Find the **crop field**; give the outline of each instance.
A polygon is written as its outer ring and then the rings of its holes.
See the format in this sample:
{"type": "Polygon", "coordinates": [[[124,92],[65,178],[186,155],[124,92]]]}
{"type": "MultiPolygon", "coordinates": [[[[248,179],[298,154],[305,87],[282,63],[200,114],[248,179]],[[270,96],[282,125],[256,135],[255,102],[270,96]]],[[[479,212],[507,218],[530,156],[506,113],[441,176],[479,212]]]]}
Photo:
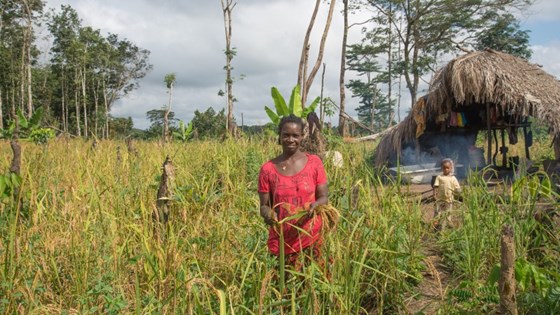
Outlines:
{"type": "MultiPolygon", "coordinates": [[[[270,138],[243,139],[222,141],[196,141],[162,145],[155,142],[135,142],[131,151],[123,141],[101,141],[93,148],[92,141],[56,139],[45,145],[23,143],[21,181],[15,193],[2,197],[0,205],[0,312],[7,314],[403,314],[469,314],[492,313],[500,307],[496,273],[500,259],[500,236],[503,224],[513,226],[516,254],[517,304],[521,314],[560,314],[560,232],[558,214],[558,196],[542,173],[525,177],[508,186],[489,188],[477,173],[471,174],[464,183],[462,200],[457,207],[461,224],[436,233],[424,215],[433,205],[412,197],[408,187],[382,178],[367,162],[375,144],[338,144],[336,148],[344,155],[344,168],[336,168],[327,160],[325,166],[329,182],[329,202],[342,214],[336,228],[326,235],[324,252],[328,260],[328,276],[312,263],[300,273],[287,271],[285,289],[280,291],[279,261],[268,253],[266,243],[268,232],[258,210],[257,180],[260,164],[280,153],[280,147],[270,138]],[[153,219],[163,162],[168,155],[175,169],[168,224],[163,225],[153,219]]],[[[8,171],[12,155],[8,141],[0,142],[0,174],[8,171]]],[[[534,146],[535,160],[550,155],[549,140],[534,146]]]]}

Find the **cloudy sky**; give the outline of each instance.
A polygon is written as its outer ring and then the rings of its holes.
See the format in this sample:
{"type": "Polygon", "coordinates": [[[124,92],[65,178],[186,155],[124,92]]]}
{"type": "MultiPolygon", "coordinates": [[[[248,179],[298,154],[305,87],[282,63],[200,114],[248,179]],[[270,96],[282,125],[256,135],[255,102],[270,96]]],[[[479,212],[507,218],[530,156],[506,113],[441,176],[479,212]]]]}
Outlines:
{"type": "MultiPolygon", "coordinates": [[[[154,69],[140,82],[140,88],[115,104],[110,114],[119,117],[132,117],[136,128],[147,128],[146,111],[159,108],[167,103],[168,97],[163,79],[166,73],[176,73],[177,80],[173,95],[174,100],[172,108],[177,118],[187,122],[192,119],[195,110],[203,111],[210,107],[219,110],[225,107],[226,99],[217,95],[219,90],[224,90],[225,40],[223,15],[220,0],[47,0],[47,7],[59,9],[61,4],[70,4],[83,20],[82,25],[117,34],[122,38],[126,38],[140,47],[151,51],[150,60],[154,69]]],[[[237,50],[237,56],[233,59],[234,77],[245,77],[234,83],[233,91],[238,101],[234,105],[234,113],[238,124],[252,125],[266,123],[268,119],[264,110],[264,105],[273,106],[269,90],[275,85],[287,99],[296,81],[302,44],[315,1],[307,0],[237,0],[233,11],[232,44],[237,50]]],[[[560,78],[560,0],[537,0],[534,6],[521,18],[522,28],[530,30],[531,44],[534,53],[531,61],[542,65],[544,70],[560,78]]],[[[338,82],[343,19],[340,14],[335,13],[327,41],[323,61],[326,65],[324,96],[330,97],[339,102],[338,82]]],[[[316,23],[311,45],[310,60],[314,64],[328,6],[323,4],[316,23]]],[[[310,99],[320,94],[321,76],[319,72],[310,91],[310,99]]],[[[355,116],[354,109],[359,103],[347,92],[347,107],[350,114],[355,116]]],[[[357,42],[361,38],[357,27],[350,30],[349,43],[357,42]]],[[[350,24],[364,19],[354,15],[350,17],[350,24]]],[[[334,116],[331,121],[336,124],[338,119],[334,116]]],[[[410,104],[408,100],[403,100],[403,104],[410,104]]]]}

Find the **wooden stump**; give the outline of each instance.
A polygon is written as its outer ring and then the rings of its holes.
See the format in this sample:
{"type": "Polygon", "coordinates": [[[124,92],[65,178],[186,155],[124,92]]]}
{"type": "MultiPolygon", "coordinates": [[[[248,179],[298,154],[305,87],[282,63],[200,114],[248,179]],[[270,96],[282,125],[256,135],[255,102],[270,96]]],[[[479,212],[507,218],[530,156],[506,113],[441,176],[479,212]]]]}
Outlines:
{"type": "Polygon", "coordinates": [[[499,285],[498,287],[500,299],[500,314],[506,314],[517,315],[516,295],[515,268],[515,245],[513,228],[505,223],[502,230],[501,241],[501,263],[499,285]]]}
{"type": "Polygon", "coordinates": [[[157,201],[156,203],[157,211],[154,212],[154,219],[159,222],[165,224],[167,223],[169,216],[170,201],[173,196],[173,187],[172,183],[174,179],[174,167],[171,160],[168,155],[162,166],[162,174],[157,194],[157,201]]]}

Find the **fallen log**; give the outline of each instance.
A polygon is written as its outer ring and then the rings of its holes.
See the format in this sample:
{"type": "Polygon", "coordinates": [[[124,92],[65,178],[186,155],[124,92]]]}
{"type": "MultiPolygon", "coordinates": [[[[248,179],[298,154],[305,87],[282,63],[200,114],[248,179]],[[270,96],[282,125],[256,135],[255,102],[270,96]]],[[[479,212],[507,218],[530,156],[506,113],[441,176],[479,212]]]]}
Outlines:
{"type": "Polygon", "coordinates": [[[352,143],[356,143],[366,141],[373,141],[385,135],[395,129],[398,125],[398,124],[393,125],[393,126],[378,133],[358,138],[348,138],[344,139],[345,142],[352,143]]]}

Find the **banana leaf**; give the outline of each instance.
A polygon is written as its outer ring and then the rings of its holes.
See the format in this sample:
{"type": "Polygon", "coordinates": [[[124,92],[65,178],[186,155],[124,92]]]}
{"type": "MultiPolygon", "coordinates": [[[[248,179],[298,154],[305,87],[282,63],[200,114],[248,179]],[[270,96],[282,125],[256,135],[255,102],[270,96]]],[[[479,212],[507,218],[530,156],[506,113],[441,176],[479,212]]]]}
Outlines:
{"type": "Polygon", "coordinates": [[[298,117],[302,117],[303,111],[302,105],[301,101],[300,88],[299,84],[294,87],[291,94],[289,106],[290,112],[291,113],[298,117]]]}
{"type": "Polygon", "coordinates": [[[279,123],[279,119],[280,119],[278,115],[268,107],[266,106],[265,105],[265,110],[272,122],[277,125],[279,123]]]}
{"type": "Polygon", "coordinates": [[[276,87],[272,87],[271,92],[271,94],[275,104],[276,112],[277,116],[285,116],[289,115],[289,110],[283,97],[280,93],[276,87]]]}

